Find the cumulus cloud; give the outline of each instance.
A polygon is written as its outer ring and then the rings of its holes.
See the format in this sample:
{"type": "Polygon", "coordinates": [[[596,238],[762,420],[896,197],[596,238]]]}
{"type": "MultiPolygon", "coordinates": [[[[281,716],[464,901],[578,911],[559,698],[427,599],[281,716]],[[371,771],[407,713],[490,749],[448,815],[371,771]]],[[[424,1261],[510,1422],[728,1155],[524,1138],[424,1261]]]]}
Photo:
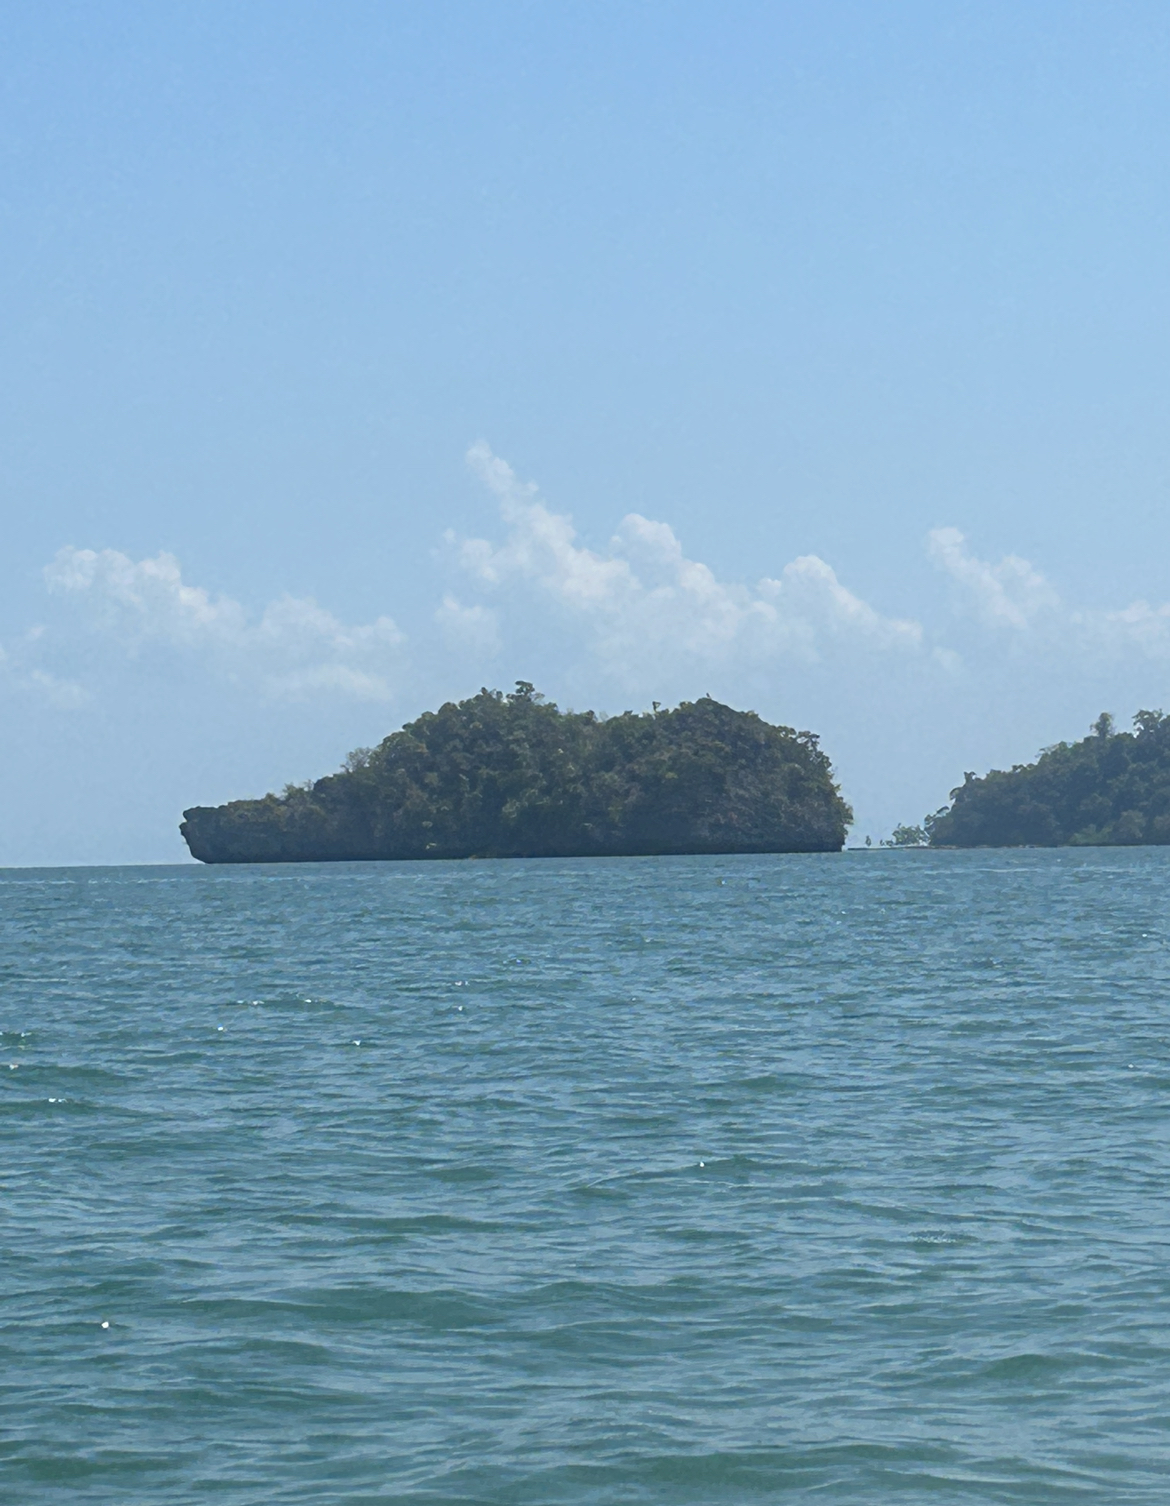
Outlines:
{"type": "Polygon", "coordinates": [[[92,693],[77,681],[61,677],[42,669],[36,668],[17,678],[16,685],[18,689],[30,692],[48,705],[63,710],[76,710],[92,701],[92,693]]]}
{"type": "Polygon", "coordinates": [[[277,698],[299,698],[324,691],[364,700],[389,700],[404,637],[391,618],[384,616],[367,625],[346,625],[310,598],[285,597],[273,602],[254,621],[239,602],[184,582],[177,559],[165,553],[138,562],[113,549],[98,551],[65,547],[43,571],[49,591],[77,605],[89,630],[117,643],[126,654],[136,657],[153,644],[204,653],[233,679],[255,682],[264,694],[277,698]]]}
{"type": "Polygon", "coordinates": [[[965,536],[955,527],[934,529],[928,536],[928,551],[931,559],[959,585],[965,600],[987,625],[1021,630],[1031,628],[1043,615],[1053,613],[1060,605],[1059,597],[1044,577],[1027,560],[1008,554],[996,565],[977,559],[967,548],[965,536]]]}
{"type": "Polygon", "coordinates": [[[246,631],[246,615],[239,603],[223,597],[213,601],[204,589],[184,584],[176,557],[166,553],[136,562],[112,548],[99,551],[64,547],[43,571],[46,584],[51,593],[83,599],[94,624],[112,633],[131,646],[154,638],[181,644],[212,640],[233,641],[246,631]]]}
{"type": "Polygon", "coordinates": [[[458,652],[476,659],[490,658],[500,650],[501,642],[497,614],[481,604],[465,605],[452,593],[446,593],[434,617],[448,646],[458,652]]]}
{"type": "Polygon", "coordinates": [[[962,601],[983,624],[1009,632],[1019,644],[1030,642],[1046,651],[1088,660],[1134,655],[1157,658],[1170,657],[1170,603],[1154,607],[1142,599],[1118,610],[1077,609],[1066,604],[1045,577],[1026,559],[1009,554],[995,564],[979,559],[969,551],[964,535],[954,527],[935,529],[928,536],[928,551],[932,560],[959,586],[962,601]]]}
{"type": "MultiPolygon", "coordinates": [[[[503,539],[450,539],[464,573],[479,587],[506,602],[521,589],[554,609],[599,662],[629,684],[645,681],[667,665],[679,670],[719,667],[750,669],[783,662],[813,665],[834,654],[899,656],[903,663],[932,664],[952,678],[964,665],[954,647],[936,639],[925,653],[925,632],[916,619],[884,615],[842,583],[830,565],[816,555],[803,556],[750,584],[722,580],[704,563],[688,558],[670,525],[632,513],[622,520],[604,553],[582,545],[569,517],[549,509],[532,483],[521,482],[507,464],[481,442],[468,451],[468,463],[497,497],[505,530],[503,539]]],[[[1039,662],[1093,663],[1170,658],[1170,605],[1137,601],[1114,611],[1068,605],[1042,571],[1015,553],[990,562],[975,555],[960,529],[942,526],[927,535],[927,555],[952,583],[956,608],[1018,658],[1033,653],[1039,662]]],[[[980,655],[968,638],[964,656],[980,655]]]]}
{"type": "Polygon", "coordinates": [[[92,699],[91,693],[77,681],[59,676],[36,664],[37,646],[44,635],[44,627],[37,626],[27,631],[10,651],[0,644],[0,687],[10,692],[25,694],[46,705],[63,710],[77,709],[92,699]]]}
{"type": "Polygon", "coordinates": [[[1078,620],[1103,647],[1116,649],[1134,646],[1152,658],[1170,657],[1170,603],[1154,607],[1142,599],[1119,611],[1077,614],[1078,620]]]}
{"type": "Polygon", "coordinates": [[[361,624],[346,623],[311,598],[281,597],[258,611],[185,580],[178,561],[168,553],[136,560],[114,549],[63,548],[43,572],[48,591],[64,610],[0,651],[0,683],[63,710],[83,706],[112,662],[181,659],[273,700],[298,701],[327,697],[384,703],[426,679],[428,700],[434,674],[469,678],[505,649],[523,649],[525,674],[536,656],[545,672],[602,701],[611,691],[689,695],[710,687],[726,695],[765,696],[775,687],[824,683],[818,665],[852,673],[853,695],[862,682],[937,687],[999,663],[1001,648],[1013,662],[1081,667],[1170,659],[1170,606],[1138,601],[1113,612],[1068,606],[1040,569],[1013,553],[994,562],[978,558],[958,528],[936,528],[927,539],[928,555],[948,579],[968,629],[943,625],[929,636],[913,617],[885,615],[842,582],[826,560],[808,553],[751,582],[729,581],[689,555],[668,523],[632,513],[622,519],[604,550],[587,548],[567,515],[555,511],[482,442],[468,452],[467,461],[497,499],[502,526],[494,538],[446,538],[461,579],[432,613],[420,664],[408,665],[403,634],[389,615],[361,624]],[[970,626],[987,636],[981,648],[970,626]]]}
{"type": "Polygon", "coordinates": [[[519,482],[509,466],[481,442],[468,451],[468,463],[497,496],[507,536],[497,544],[484,539],[451,540],[463,571],[482,588],[526,587],[562,612],[582,631],[591,650],[627,680],[663,656],[699,667],[724,664],[759,665],[785,657],[813,664],[838,643],[873,651],[914,651],[922,644],[922,629],[916,621],[886,617],[846,588],[829,565],[813,554],[793,560],[775,578],[765,577],[750,585],[720,580],[706,564],[688,558],[670,525],[631,513],[621,522],[604,555],[581,545],[569,517],[551,511],[539,498],[534,484],[519,482]]]}

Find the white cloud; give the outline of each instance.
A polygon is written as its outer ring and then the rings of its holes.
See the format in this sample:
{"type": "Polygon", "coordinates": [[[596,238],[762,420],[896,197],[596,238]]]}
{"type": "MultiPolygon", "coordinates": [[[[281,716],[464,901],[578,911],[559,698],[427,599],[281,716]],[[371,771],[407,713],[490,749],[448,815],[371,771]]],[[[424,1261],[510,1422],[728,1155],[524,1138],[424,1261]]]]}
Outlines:
{"type": "Polygon", "coordinates": [[[1170,604],[1152,608],[1146,601],[1140,600],[1118,611],[1076,613],[1074,619],[1083,636],[1101,651],[1115,653],[1135,648],[1150,658],[1170,657],[1170,604]]]}
{"type": "Polygon", "coordinates": [[[49,592],[75,603],[89,632],[116,642],[129,656],[138,656],[151,644],[204,653],[232,679],[252,681],[269,697],[298,699],[324,691],[364,700],[390,700],[404,636],[389,616],[358,626],[346,625],[310,598],[285,597],[267,605],[258,621],[252,621],[239,601],[184,583],[177,560],[169,553],[138,561],[114,550],[94,551],[64,547],[44,571],[49,592]]]}
{"type": "Polygon", "coordinates": [[[1027,629],[1045,615],[1059,608],[1059,597],[1044,577],[1027,560],[1008,554],[996,565],[979,560],[968,551],[964,535],[955,527],[933,529],[928,536],[928,551],[931,559],[957,583],[981,620],[991,626],[1027,629]]]}
{"type": "Polygon", "coordinates": [[[568,517],[551,513],[536,497],[536,485],[519,483],[510,467],[481,442],[468,450],[468,463],[500,499],[501,516],[511,530],[507,541],[498,548],[481,539],[464,541],[460,552],[463,565],[475,576],[491,586],[520,578],[535,581],[568,604],[586,607],[616,600],[638,586],[628,561],[602,557],[575,544],[576,532],[568,517]]]}
{"type": "MultiPolygon", "coordinates": [[[[670,525],[633,513],[623,518],[604,551],[585,547],[568,516],[555,512],[483,443],[468,452],[469,463],[497,498],[503,526],[497,539],[446,537],[465,585],[444,595],[431,620],[430,673],[406,663],[404,635],[388,615],[363,624],[348,624],[310,598],[283,597],[252,614],[238,601],[184,581],[178,561],[167,552],[138,561],[116,550],[62,549],[43,572],[50,595],[69,609],[0,649],[0,676],[6,686],[63,709],[84,705],[110,662],[180,657],[267,698],[298,702],[326,696],[382,703],[427,680],[465,677],[507,649],[523,651],[523,673],[543,659],[540,671],[603,703],[617,689],[667,696],[711,687],[721,694],[759,699],[829,683],[817,668],[829,662],[856,682],[890,683],[896,663],[905,685],[934,686],[995,667],[1000,655],[969,638],[948,644],[946,629],[929,637],[913,618],[887,616],[845,586],[825,559],[807,554],[752,582],[727,581],[686,553],[670,525]]],[[[928,536],[928,552],[953,587],[957,604],[1017,661],[1089,667],[1170,659],[1170,606],[1139,601],[1115,611],[1079,610],[1066,605],[1042,572],[1014,553],[992,563],[974,556],[958,528],[939,528],[928,536]]]]}
{"type": "Polygon", "coordinates": [[[920,624],[912,620],[885,617],[842,585],[831,567],[816,555],[800,556],[785,567],[779,580],[764,579],[760,583],[761,592],[783,602],[793,614],[812,626],[823,637],[841,638],[853,636],[877,648],[914,648],[921,644],[923,633],[920,624]]]}
{"type": "MultiPolygon", "coordinates": [[[[77,681],[59,676],[39,667],[28,668],[22,661],[22,656],[11,654],[0,648],[0,685],[7,691],[30,696],[45,705],[61,710],[75,710],[92,700],[92,693],[77,681]]],[[[26,635],[26,644],[33,640],[26,635]]]]}
{"type": "Polygon", "coordinates": [[[44,627],[36,626],[26,631],[10,651],[0,644],[0,685],[6,690],[26,694],[45,704],[58,709],[73,710],[85,704],[92,698],[89,691],[76,681],[58,676],[34,664],[30,667],[29,661],[35,659],[37,646],[44,634],[44,627]]]}
{"type": "Polygon", "coordinates": [[[153,638],[182,644],[213,639],[230,642],[246,632],[246,615],[240,604],[222,596],[214,602],[205,590],[184,584],[176,557],[166,553],[137,562],[112,548],[100,551],[64,547],[43,572],[51,593],[85,599],[94,623],[132,645],[153,638]]]}
{"type": "MultiPolygon", "coordinates": [[[[885,616],[846,587],[824,559],[807,554],[751,584],[721,581],[707,565],[688,558],[670,525],[632,513],[623,519],[604,554],[581,545],[570,518],[549,510],[532,483],[520,483],[509,466],[481,442],[468,451],[468,462],[498,498],[506,531],[501,542],[470,538],[456,543],[458,561],[472,581],[507,602],[522,588],[551,605],[601,664],[628,684],[641,683],[669,668],[681,671],[710,667],[753,669],[782,662],[816,664],[835,652],[865,655],[918,650],[924,646],[924,629],[912,618],[885,616]]],[[[956,606],[1010,647],[1014,658],[1033,652],[1042,661],[1094,663],[1170,658],[1170,604],[1154,605],[1139,600],[1119,610],[1082,609],[1066,604],[1048,578],[1027,559],[1011,553],[994,562],[978,559],[957,527],[933,529],[927,540],[928,555],[954,584],[956,606]]],[[[935,641],[929,653],[910,657],[953,678],[965,665],[952,645],[935,641]]],[[[973,668],[979,654],[968,643],[964,655],[973,668]]]]}
{"type": "Polygon", "coordinates": [[[75,680],[65,679],[41,669],[34,669],[17,681],[18,688],[32,692],[40,699],[52,706],[64,710],[74,710],[88,703],[92,698],[91,692],[75,680]]]}
{"type": "Polygon", "coordinates": [[[1170,656],[1170,603],[1155,607],[1141,599],[1120,610],[1078,609],[1066,606],[1048,580],[1028,560],[1009,554],[994,565],[970,554],[964,536],[957,528],[939,528],[928,534],[928,551],[932,560],[959,584],[964,601],[984,624],[1013,632],[1018,640],[1031,641],[1046,652],[1088,660],[1135,655],[1156,659],[1170,656]]]}
{"type": "Polygon", "coordinates": [[[777,578],[766,577],[751,585],[721,581],[707,565],[687,558],[670,525],[630,513],[621,523],[605,555],[581,546],[569,517],[554,513],[538,500],[535,486],[518,482],[510,467],[481,442],[468,451],[468,462],[498,497],[507,533],[501,544],[473,538],[456,545],[462,569],[484,589],[526,586],[554,605],[585,632],[589,648],[626,681],[640,677],[640,671],[669,658],[678,666],[761,665],[785,657],[811,663],[842,642],[868,650],[916,650],[922,642],[922,629],[915,621],[887,618],[847,589],[824,560],[806,555],[785,566],[777,578]]]}
{"type": "Polygon", "coordinates": [[[467,606],[451,593],[446,593],[434,617],[448,646],[458,653],[480,660],[493,657],[501,647],[497,615],[493,611],[479,604],[467,606]]]}

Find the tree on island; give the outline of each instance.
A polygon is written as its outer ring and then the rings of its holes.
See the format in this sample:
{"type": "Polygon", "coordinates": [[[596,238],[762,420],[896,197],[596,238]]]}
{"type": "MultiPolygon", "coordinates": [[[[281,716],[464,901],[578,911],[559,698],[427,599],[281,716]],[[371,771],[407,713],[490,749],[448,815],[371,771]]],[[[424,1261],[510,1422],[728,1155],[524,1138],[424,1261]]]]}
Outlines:
{"type": "Polygon", "coordinates": [[[1043,750],[1036,762],[1005,771],[993,770],[981,778],[968,771],[962,785],[951,791],[951,804],[928,816],[923,823],[932,847],[955,847],[1170,844],[1170,719],[1160,711],[1141,710],[1133,717],[1134,732],[1116,732],[1112,715],[1104,712],[1093,724],[1090,735],[1077,743],[1061,742],[1043,750]]]}
{"type": "Polygon", "coordinates": [[[924,826],[901,824],[895,827],[890,839],[884,839],[880,845],[889,848],[915,848],[928,846],[929,838],[924,826]]]}
{"type": "Polygon", "coordinates": [[[754,713],[736,711],[705,696],[696,702],[610,717],[560,711],[527,681],[508,694],[490,690],[420,717],[372,749],[355,749],[339,773],[259,799],[187,810],[180,829],[193,855],[205,862],[309,861],[497,856],[548,856],[720,852],[837,851],[852,817],[815,734],[767,724],[754,713]]]}

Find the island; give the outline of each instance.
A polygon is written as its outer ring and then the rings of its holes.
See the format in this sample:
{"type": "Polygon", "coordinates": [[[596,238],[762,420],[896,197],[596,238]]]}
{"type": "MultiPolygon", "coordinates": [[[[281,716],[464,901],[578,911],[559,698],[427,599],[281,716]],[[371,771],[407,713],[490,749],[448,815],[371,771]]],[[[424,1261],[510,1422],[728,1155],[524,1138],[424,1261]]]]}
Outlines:
{"type": "Polygon", "coordinates": [[[931,847],[985,847],[1123,845],[1170,844],[1170,718],[1159,711],[1138,711],[1132,732],[1118,732],[1109,713],[1101,713],[1088,737],[1074,743],[1063,742],[1044,749],[1035,762],[992,771],[981,777],[966,772],[963,785],[951,791],[951,804],[926,818],[924,825],[931,847]]]}
{"type": "Polygon", "coordinates": [[[815,734],[777,726],[706,697],[671,708],[611,716],[561,711],[522,680],[511,694],[490,690],[419,717],[371,749],[357,749],[338,773],[258,799],[186,810],[180,830],[193,856],[204,863],[234,863],[840,851],[852,816],[815,734]]]}

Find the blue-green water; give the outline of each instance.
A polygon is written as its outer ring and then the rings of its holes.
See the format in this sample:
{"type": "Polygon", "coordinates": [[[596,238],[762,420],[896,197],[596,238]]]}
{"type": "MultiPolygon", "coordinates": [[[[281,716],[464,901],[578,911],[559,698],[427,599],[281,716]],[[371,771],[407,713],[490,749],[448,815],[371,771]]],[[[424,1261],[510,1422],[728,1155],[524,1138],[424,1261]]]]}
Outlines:
{"type": "Polygon", "coordinates": [[[0,875],[2,1305],[0,1495],[25,1504],[324,1503],[1160,1502],[1170,1497],[1170,852],[1107,851],[6,872],[0,875]]]}

